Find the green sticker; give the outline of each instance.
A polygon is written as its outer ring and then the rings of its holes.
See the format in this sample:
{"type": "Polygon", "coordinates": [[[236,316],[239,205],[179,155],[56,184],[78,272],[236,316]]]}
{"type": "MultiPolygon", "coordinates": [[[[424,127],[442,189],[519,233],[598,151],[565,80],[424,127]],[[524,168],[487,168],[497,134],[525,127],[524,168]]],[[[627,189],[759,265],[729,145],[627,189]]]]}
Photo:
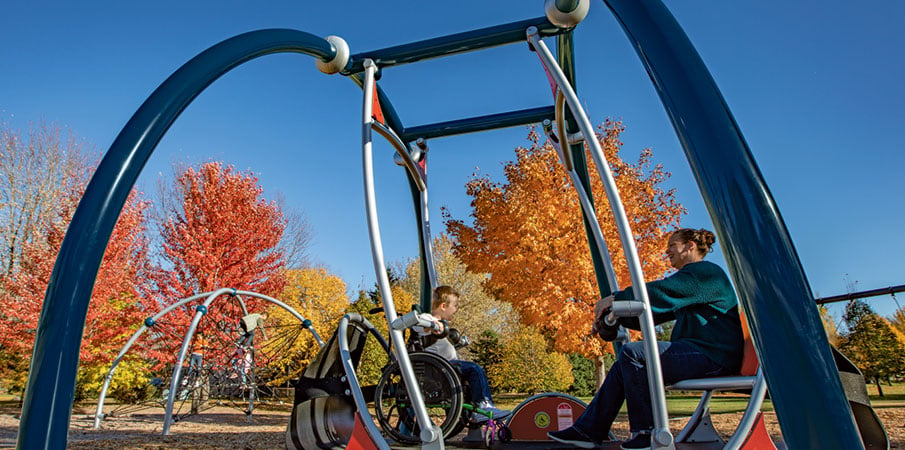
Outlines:
{"type": "Polygon", "coordinates": [[[540,428],[545,428],[549,426],[551,422],[550,416],[545,412],[538,412],[534,417],[534,424],[540,428]]]}

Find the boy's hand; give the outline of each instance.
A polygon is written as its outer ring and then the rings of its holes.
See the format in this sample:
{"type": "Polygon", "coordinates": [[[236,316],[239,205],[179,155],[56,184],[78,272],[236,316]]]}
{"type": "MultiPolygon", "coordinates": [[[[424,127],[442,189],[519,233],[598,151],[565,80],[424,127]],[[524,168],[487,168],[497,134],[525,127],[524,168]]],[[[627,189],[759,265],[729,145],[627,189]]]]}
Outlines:
{"type": "Polygon", "coordinates": [[[433,315],[428,313],[423,313],[420,318],[428,320],[434,325],[430,329],[431,333],[439,335],[445,333],[444,321],[433,315]]]}

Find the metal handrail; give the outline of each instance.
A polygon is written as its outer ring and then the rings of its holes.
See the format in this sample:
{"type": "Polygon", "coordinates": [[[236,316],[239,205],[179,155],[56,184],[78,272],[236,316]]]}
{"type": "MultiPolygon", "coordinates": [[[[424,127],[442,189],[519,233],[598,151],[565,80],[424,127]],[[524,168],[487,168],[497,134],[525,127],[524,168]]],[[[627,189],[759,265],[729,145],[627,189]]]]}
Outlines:
{"type": "MultiPolygon", "coordinates": [[[[402,376],[411,398],[413,409],[419,423],[432,425],[408,355],[403,336],[401,331],[392,329],[391,323],[396,319],[396,312],[385,264],[377,214],[373,169],[372,141],[371,132],[374,121],[372,117],[373,97],[372,93],[375,85],[375,75],[377,68],[373,61],[367,59],[364,63],[362,131],[362,152],[363,174],[367,220],[373,264],[389,329],[390,339],[397,356],[402,376]]],[[[436,446],[443,447],[442,432],[435,426],[422,426],[420,437],[426,446],[436,446]]]]}
{"type": "MultiPolygon", "coordinates": [[[[578,123],[581,132],[585,135],[608,199],[620,237],[628,267],[635,299],[650,305],[640,262],[629,223],[611,171],[598,141],[589,137],[596,136],[594,130],[573,89],[535,28],[528,28],[526,32],[530,43],[560,91],[578,123]]],[[[642,332],[644,336],[644,349],[649,361],[646,365],[651,396],[654,427],[652,431],[652,444],[659,449],[674,449],[673,437],[669,429],[667,410],[654,323],[649,306],[640,318],[642,332]]]]}

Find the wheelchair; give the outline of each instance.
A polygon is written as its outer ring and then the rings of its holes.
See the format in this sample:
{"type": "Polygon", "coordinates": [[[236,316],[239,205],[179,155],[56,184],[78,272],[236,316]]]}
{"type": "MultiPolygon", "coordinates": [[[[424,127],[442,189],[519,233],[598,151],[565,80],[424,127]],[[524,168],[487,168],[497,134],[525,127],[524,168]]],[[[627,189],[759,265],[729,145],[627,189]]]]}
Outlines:
{"type": "MultiPolygon", "coordinates": [[[[504,442],[511,440],[511,432],[502,419],[490,419],[485,422],[476,420],[476,413],[483,412],[465,400],[470,398],[470,385],[464,383],[458,370],[443,357],[423,350],[439,339],[449,339],[457,350],[469,344],[468,339],[456,330],[443,326],[449,332],[445,335],[420,336],[411,330],[407,344],[410,360],[431,421],[442,431],[444,440],[456,435],[468,427],[472,430],[481,430],[481,439],[488,448],[497,440],[504,442]]],[[[398,442],[406,444],[420,444],[420,427],[416,420],[409,393],[403,381],[398,362],[393,358],[384,369],[376,388],[374,403],[378,423],[385,433],[398,442]]]]}

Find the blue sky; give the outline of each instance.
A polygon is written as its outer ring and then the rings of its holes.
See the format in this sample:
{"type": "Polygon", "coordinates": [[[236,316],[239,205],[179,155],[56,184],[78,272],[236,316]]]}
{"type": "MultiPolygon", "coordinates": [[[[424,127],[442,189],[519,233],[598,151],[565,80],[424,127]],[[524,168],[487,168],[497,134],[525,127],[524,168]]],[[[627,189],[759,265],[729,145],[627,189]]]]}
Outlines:
{"type": "MultiPolygon", "coordinates": [[[[761,2],[665,1],[696,46],[732,110],[782,212],[816,296],[840,295],[854,281],[858,290],[904,284],[905,164],[905,28],[905,3],[889,1],[864,6],[845,1],[761,2]]],[[[264,28],[294,28],[322,36],[343,36],[355,53],[543,15],[543,0],[432,2],[173,1],[137,2],[79,2],[10,0],[0,15],[0,117],[21,129],[42,119],[69,129],[100,151],[105,151],[137,108],[166,77],[202,50],[239,33],[264,28]]],[[[371,286],[374,279],[364,213],[360,147],[361,92],[350,80],[320,73],[309,56],[270,55],[239,67],[215,82],[190,105],[161,142],[139,181],[139,188],[152,193],[159,173],[168,173],[172,163],[222,160],[258,173],[267,195],[283,194],[290,205],[306,213],[314,232],[313,259],[344,278],[351,289],[371,286]]],[[[624,34],[602,2],[595,0],[575,36],[578,90],[594,124],[615,117],[626,123],[624,155],[631,159],[645,146],[674,174],[668,182],[689,211],[683,225],[713,228],[674,133],[649,80],[624,34]]],[[[380,82],[407,126],[552,104],[547,83],[535,56],[522,44],[387,69],[380,82]]],[[[513,148],[526,143],[526,128],[516,128],[430,141],[429,182],[434,232],[442,230],[440,207],[447,207],[456,218],[466,218],[470,211],[463,185],[476,170],[500,178],[502,163],[513,158],[513,148]]],[[[392,147],[377,140],[375,154],[380,221],[387,260],[398,261],[418,254],[411,202],[402,171],[392,163],[392,147]]],[[[882,314],[891,314],[895,304],[887,296],[870,302],[882,314]]]]}

